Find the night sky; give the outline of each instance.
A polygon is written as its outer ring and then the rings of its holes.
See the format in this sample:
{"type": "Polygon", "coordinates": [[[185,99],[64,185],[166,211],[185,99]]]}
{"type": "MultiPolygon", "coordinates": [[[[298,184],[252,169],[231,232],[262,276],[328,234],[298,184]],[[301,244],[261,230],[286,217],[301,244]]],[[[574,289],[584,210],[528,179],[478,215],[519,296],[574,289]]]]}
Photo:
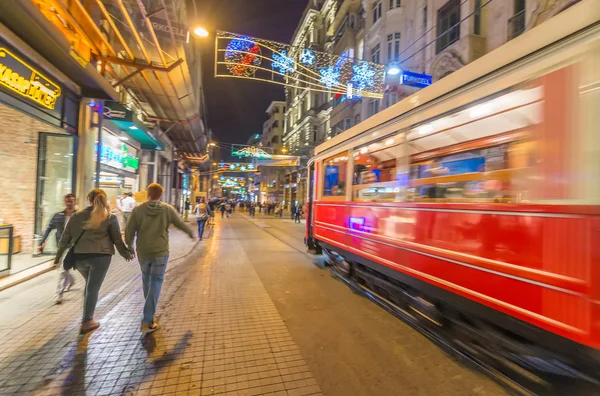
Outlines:
{"type": "MultiPolygon", "coordinates": [[[[267,120],[266,110],[272,100],[285,100],[284,90],[283,86],[255,81],[214,77],[214,36],[206,41],[203,48],[204,86],[208,112],[208,124],[218,142],[245,144],[252,133],[262,133],[262,125],[267,120]]],[[[199,12],[203,15],[202,22],[210,30],[223,30],[268,39],[285,43],[289,43],[298,23],[309,0],[197,0],[199,12]]]]}

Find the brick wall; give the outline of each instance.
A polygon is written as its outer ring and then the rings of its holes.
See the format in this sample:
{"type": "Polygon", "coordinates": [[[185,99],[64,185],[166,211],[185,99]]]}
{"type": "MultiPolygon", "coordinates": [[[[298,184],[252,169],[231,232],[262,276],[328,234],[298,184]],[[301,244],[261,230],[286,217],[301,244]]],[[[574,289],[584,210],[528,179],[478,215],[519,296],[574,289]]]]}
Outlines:
{"type": "Polygon", "coordinates": [[[21,235],[22,253],[31,254],[33,242],[36,193],[36,179],[38,148],[38,132],[65,133],[61,130],[2,104],[0,104],[0,216],[5,222],[14,225],[15,235],[21,235]]]}

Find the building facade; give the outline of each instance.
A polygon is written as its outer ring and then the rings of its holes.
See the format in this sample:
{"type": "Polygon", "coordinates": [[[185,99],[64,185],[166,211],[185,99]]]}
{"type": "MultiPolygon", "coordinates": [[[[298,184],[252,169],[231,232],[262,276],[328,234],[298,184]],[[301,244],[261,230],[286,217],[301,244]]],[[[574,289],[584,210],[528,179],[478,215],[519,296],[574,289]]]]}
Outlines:
{"type": "Polygon", "coordinates": [[[281,101],[273,101],[269,106],[266,111],[268,118],[263,125],[262,142],[263,149],[273,154],[282,154],[283,144],[283,136],[285,120],[285,115],[286,103],[281,101]]]}

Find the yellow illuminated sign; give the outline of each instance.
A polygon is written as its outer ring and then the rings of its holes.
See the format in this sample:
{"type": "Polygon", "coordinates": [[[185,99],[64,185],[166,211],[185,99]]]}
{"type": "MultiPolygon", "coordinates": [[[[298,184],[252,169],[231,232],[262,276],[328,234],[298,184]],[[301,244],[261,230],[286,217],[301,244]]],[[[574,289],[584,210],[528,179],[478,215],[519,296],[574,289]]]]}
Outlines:
{"type": "Polygon", "coordinates": [[[53,110],[57,100],[61,94],[61,90],[59,86],[34,69],[14,54],[5,48],[0,48],[0,84],[21,96],[25,97],[48,109],[53,110]]]}

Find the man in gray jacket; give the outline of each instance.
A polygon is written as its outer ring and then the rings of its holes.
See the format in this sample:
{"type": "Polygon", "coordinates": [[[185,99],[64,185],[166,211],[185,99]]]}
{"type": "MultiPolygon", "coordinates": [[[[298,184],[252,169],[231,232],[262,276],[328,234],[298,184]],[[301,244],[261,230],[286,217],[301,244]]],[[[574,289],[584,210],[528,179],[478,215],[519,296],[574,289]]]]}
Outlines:
{"type": "MultiPolygon", "coordinates": [[[[38,251],[41,255],[45,249],[46,241],[52,230],[56,230],[56,245],[58,249],[60,240],[70,218],[75,212],[76,198],[75,194],[67,194],[64,199],[65,210],[57,213],[53,216],[42,238],[38,251]]],[[[63,300],[63,296],[64,292],[69,290],[75,283],[74,278],[68,269],[66,270],[60,266],[59,280],[54,301],[57,304],[61,304],[63,300]]]]}
{"type": "Polygon", "coordinates": [[[148,186],[148,201],[134,208],[128,221],[125,233],[125,242],[129,249],[133,250],[134,239],[137,234],[136,245],[138,260],[141,267],[145,302],[141,327],[142,333],[150,333],[158,329],[158,325],[155,321],[154,317],[163,282],[169,255],[169,238],[168,229],[171,224],[185,232],[194,240],[194,235],[188,226],[183,222],[175,209],[170,205],[160,202],[164,189],[160,184],[153,183],[148,186]]]}

